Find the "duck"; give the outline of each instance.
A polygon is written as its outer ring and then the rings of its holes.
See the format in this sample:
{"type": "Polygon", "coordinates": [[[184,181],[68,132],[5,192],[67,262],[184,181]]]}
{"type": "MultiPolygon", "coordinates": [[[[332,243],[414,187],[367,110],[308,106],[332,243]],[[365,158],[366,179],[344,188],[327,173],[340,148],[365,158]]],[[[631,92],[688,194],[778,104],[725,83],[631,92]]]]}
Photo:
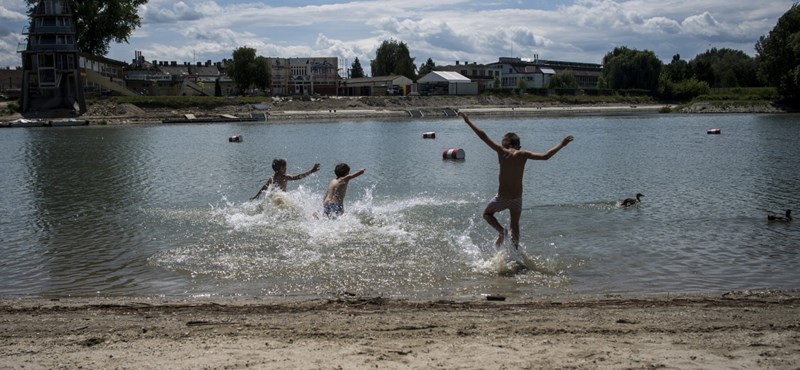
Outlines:
{"type": "Polygon", "coordinates": [[[622,207],[628,207],[639,204],[641,202],[640,198],[644,196],[643,194],[639,193],[637,193],[634,200],[634,198],[628,198],[622,201],[621,204],[622,207]]]}
{"type": "Polygon", "coordinates": [[[788,208],[785,212],[785,216],[768,215],[768,221],[784,222],[788,222],[792,221],[791,212],[788,208]]]}

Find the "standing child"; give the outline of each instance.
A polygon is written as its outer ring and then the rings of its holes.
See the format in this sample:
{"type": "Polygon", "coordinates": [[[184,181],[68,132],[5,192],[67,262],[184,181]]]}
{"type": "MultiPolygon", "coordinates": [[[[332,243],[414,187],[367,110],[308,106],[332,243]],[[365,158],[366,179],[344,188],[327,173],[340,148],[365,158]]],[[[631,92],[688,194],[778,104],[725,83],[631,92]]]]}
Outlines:
{"type": "Polygon", "coordinates": [[[283,191],[286,191],[288,181],[301,179],[319,170],[321,164],[315,163],[310,171],[296,175],[290,175],[286,174],[287,163],[285,159],[275,158],[272,163],[272,169],[274,170],[274,174],[266,182],[258,192],[251,200],[259,197],[261,193],[267,190],[273,185],[283,191]]]}
{"type": "Polygon", "coordinates": [[[484,211],[483,216],[487,223],[499,233],[495,243],[495,247],[501,246],[508,231],[502,227],[493,214],[508,209],[510,213],[510,220],[511,236],[514,247],[518,249],[519,245],[519,221],[522,209],[523,178],[525,165],[528,160],[547,160],[572,141],[573,137],[568,135],[562,139],[560,143],[544,153],[537,153],[521,149],[519,136],[514,133],[505,134],[500,145],[491,140],[485,132],[470,121],[465,112],[458,113],[481,140],[497,153],[500,167],[499,172],[499,183],[497,195],[489,202],[484,211]]]}
{"type": "Polygon", "coordinates": [[[326,192],[323,203],[324,215],[329,218],[335,218],[344,213],[343,201],[346,194],[348,182],[364,173],[365,169],[361,169],[350,175],[350,169],[348,165],[344,163],[336,164],[335,171],[337,178],[332,180],[329,185],[326,192]]]}

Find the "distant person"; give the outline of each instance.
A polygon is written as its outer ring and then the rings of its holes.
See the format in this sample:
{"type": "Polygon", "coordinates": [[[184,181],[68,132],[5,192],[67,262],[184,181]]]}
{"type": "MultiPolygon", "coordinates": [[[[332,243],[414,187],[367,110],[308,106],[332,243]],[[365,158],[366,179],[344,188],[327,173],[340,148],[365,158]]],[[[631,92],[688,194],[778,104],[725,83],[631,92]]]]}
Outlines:
{"type": "Polygon", "coordinates": [[[503,243],[507,234],[507,230],[503,228],[493,214],[508,209],[510,213],[510,220],[511,236],[514,247],[518,250],[519,244],[519,221],[522,209],[523,178],[525,165],[528,160],[547,160],[573,140],[572,136],[565,136],[560,143],[544,153],[537,153],[521,149],[519,136],[514,133],[507,133],[503,137],[501,146],[490,139],[484,131],[471,122],[464,112],[457,113],[477,135],[482,140],[493,150],[498,153],[499,169],[499,179],[498,192],[487,205],[483,213],[483,218],[498,232],[498,236],[494,243],[496,248],[500,247],[503,243]]]}
{"type": "Polygon", "coordinates": [[[261,188],[256,195],[251,198],[252,201],[257,198],[271,187],[275,188],[276,187],[282,191],[286,191],[288,181],[293,180],[298,180],[304,178],[320,169],[320,164],[316,162],[309,171],[296,175],[286,175],[287,163],[285,159],[275,158],[272,163],[272,167],[274,173],[261,188]]]}
{"type": "Polygon", "coordinates": [[[350,175],[350,168],[346,163],[341,163],[336,165],[334,173],[338,177],[330,182],[325,195],[323,203],[323,212],[326,217],[331,218],[335,218],[344,213],[344,206],[343,202],[345,197],[349,181],[361,175],[366,171],[362,168],[350,175]]]}

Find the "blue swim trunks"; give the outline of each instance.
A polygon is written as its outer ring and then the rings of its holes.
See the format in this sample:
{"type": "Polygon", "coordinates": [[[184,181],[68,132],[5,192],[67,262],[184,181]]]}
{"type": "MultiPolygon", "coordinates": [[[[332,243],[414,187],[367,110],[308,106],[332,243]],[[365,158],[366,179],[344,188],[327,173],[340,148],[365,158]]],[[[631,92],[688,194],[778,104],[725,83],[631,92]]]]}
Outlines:
{"type": "Polygon", "coordinates": [[[323,204],[324,210],[324,216],[331,218],[335,218],[344,213],[344,208],[342,202],[332,202],[323,204]]]}

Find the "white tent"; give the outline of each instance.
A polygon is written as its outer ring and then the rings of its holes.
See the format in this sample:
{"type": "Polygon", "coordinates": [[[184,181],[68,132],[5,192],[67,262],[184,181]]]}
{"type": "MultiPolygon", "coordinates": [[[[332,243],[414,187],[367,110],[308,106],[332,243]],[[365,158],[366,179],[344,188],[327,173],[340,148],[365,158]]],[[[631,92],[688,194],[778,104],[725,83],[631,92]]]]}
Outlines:
{"type": "Polygon", "coordinates": [[[421,86],[428,86],[420,89],[432,95],[442,95],[446,94],[453,95],[476,95],[478,91],[477,83],[473,82],[468,78],[456,72],[440,71],[432,71],[418,80],[417,84],[421,86]]]}
{"type": "Polygon", "coordinates": [[[444,82],[453,83],[469,83],[472,81],[470,79],[456,72],[440,71],[432,71],[421,78],[416,82],[421,83],[444,82]]]}

